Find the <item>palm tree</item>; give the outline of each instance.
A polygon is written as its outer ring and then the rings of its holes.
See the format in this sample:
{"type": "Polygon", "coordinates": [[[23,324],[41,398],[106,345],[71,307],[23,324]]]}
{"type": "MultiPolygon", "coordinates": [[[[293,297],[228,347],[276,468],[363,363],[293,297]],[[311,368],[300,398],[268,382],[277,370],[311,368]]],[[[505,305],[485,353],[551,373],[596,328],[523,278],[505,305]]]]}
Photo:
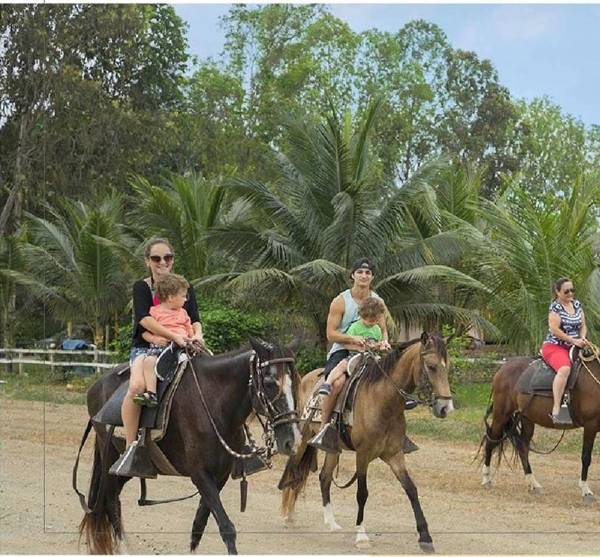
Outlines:
{"type": "Polygon", "coordinates": [[[339,119],[335,111],[320,124],[305,124],[300,118],[287,124],[288,153],[275,153],[279,167],[279,177],[273,184],[240,178],[230,180],[227,185],[238,197],[231,210],[209,234],[210,243],[233,259],[230,272],[214,274],[198,283],[205,285],[220,284],[239,294],[265,299],[299,311],[313,322],[323,341],[328,304],[332,297],[348,284],[348,269],[354,259],[368,254],[378,262],[377,282],[373,287],[384,296],[396,321],[440,322],[445,320],[472,321],[487,325],[477,313],[437,300],[436,284],[443,280],[449,284],[468,283],[474,288],[480,285],[446,264],[458,256],[463,247],[457,230],[444,230],[433,184],[446,163],[438,161],[425,165],[400,187],[387,188],[380,182],[377,161],[369,154],[368,139],[380,104],[376,102],[371,105],[358,125],[354,126],[349,112],[339,119]]]}
{"type": "Polygon", "coordinates": [[[46,206],[44,218],[28,214],[28,241],[19,246],[19,252],[24,261],[24,270],[7,273],[11,279],[27,287],[30,292],[47,305],[54,318],[68,324],[82,324],[90,329],[97,345],[108,340],[107,334],[109,322],[125,308],[130,293],[127,286],[130,282],[128,271],[135,242],[125,231],[123,201],[118,194],[109,194],[101,199],[88,205],[82,202],[64,201],[56,207],[46,206]]]}
{"type": "Polygon", "coordinates": [[[192,279],[203,277],[206,273],[210,263],[218,261],[218,257],[210,257],[206,245],[206,233],[216,223],[221,211],[225,192],[219,185],[210,182],[195,174],[187,176],[171,176],[164,187],[155,185],[139,175],[131,179],[130,184],[136,196],[136,229],[145,231],[143,241],[149,236],[166,237],[171,243],[179,256],[176,263],[177,271],[192,279]]]}
{"type": "Polygon", "coordinates": [[[464,239],[472,246],[473,254],[468,264],[472,276],[485,285],[489,295],[484,301],[503,337],[512,347],[524,352],[536,351],[547,332],[547,317],[553,281],[562,276],[569,276],[577,286],[578,296],[583,302],[591,334],[600,320],[600,274],[598,268],[598,255],[593,246],[598,234],[598,206],[600,187],[599,174],[578,178],[569,197],[558,200],[558,211],[550,213],[541,212],[532,198],[515,181],[496,201],[481,200],[478,214],[484,224],[480,228],[463,226],[464,239]]]}

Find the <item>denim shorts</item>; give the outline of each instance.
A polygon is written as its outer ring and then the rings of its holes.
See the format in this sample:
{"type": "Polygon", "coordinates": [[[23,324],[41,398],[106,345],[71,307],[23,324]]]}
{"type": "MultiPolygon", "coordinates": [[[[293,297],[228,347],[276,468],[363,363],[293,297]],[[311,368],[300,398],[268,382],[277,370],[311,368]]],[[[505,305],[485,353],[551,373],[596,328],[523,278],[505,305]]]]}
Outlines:
{"type": "Polygon", "coordinates": [[[131,367],[134,361],[141,356],[145,357],[150,356],[157,356],[161,353],[164,348],[156,345],[151,345],[148,347],[131,347],[129,363],[131,367]]]}

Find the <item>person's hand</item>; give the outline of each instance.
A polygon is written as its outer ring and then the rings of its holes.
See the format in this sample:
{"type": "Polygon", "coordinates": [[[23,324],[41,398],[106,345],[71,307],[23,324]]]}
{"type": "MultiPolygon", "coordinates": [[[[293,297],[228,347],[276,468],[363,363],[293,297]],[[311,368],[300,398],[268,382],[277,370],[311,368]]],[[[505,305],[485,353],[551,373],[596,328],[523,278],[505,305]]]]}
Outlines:
{"type": "Polygon", "coordinates": [[[183,348],[186,346],[190,339],[188,339],[185,335],[175,334],[172,339],[178,346],[183,348]]]}
{"type": "Polygon", "coordinates": [[[588,342],[586,339],[581,338],[579,339],[574,339],[573,341],[573,345],[578,347],[580,348],[585,348],[583,347],[587,346],[588,342]]]}
{"type": "Polygon", "coordinates": [[[379,350],[384,351],[390,350],[391,348],[391,347],[390,343],[386,340],[382,340],[379,344],[379,350]]]}

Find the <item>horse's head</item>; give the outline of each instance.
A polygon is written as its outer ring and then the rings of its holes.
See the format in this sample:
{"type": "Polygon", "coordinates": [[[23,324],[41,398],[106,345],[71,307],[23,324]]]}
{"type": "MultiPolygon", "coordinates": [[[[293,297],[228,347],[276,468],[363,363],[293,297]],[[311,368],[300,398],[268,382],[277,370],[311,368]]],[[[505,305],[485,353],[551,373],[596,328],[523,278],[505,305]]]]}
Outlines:
{"type": "Polygon", "coordinates": [[[299,378],[293,364],[294,360],[291,350],[267,342],[259,339],[250,339],[251,346],[255,353],[252,369],[250,385],[251,385],[252,405],[256,413],[266,418],[273,428],[279,452],[286,455],[294,454],[301,441],[295,402],[299,378]]]}
{"type": "Polygon", "coordinates": [[[422,333],[419,345],[419,365],[414,366],[414,381],[418,392],[421,396],[425,395],[429,400],[431,411],[437,418],[444,418],[454,410],[448,377],[449,367],[449,362],[446,343],[442,337],[425,332],[422,333]]]}

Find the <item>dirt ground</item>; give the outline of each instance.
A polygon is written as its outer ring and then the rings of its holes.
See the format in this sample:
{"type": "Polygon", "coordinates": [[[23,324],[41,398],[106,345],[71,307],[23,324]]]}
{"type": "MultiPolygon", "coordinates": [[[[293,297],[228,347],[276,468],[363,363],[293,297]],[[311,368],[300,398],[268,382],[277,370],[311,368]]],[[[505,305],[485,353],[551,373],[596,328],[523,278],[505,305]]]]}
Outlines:
{"type": "MultiPolygon", "coordinates": [[[[577,484],[579,465],[578,456],[532,456],[532,466],[545,490],[543,495],[529,495],[521,472],[504,466],[494,473],[495,488],[487,492],[480,487],[480,472],[472,460],[477,448],[469,444],[445,443],[415,436],[421,450],[407,457],[412,476],[416,484],[437,552],[444,554],[600,554],[600,501],[590,505],[583,504],[577,484]]],[[[71,470],[86,420],[84,407],[0,399],[0,552],[4,554],[63,554],[86,553],[86,545],[79,546],[76,531],[83,512],[71,487],[71,470]]],[[[334,512],[343,530],[332,534],[323,525],[317,476],[312,477],[304,496],[298,503],[295,525],[285,529],[279,514],[279,493],[276,486],[283,467],[283,459],[277,459],[273,469],[251,477],[247,512],[239,513],[239,482],[229,482],[223,492],[223,502],[238,530],[238,551],[249,554],[319,554],[366,553],[354,547],[355,488],[333,491],[334,512]]],[[[128,552],[148,554],[182,554],[188,552],[189,534],[198,498],[162,506],[142,508],[137,506],[139,484],[130,481],[121,495],[128,552]]],[[[371,554],[404,554],[419,553],[413,515],[408,500],[384,463],[374,462],[369,471],[369,498],[366,509],[366,527],[371,539],[371,554]]],[[[193,492],[190,481],[182,478],[162,478],[149,482],[149,497],[177,496],[193,492]]],[[[225,553],[212,517],[197,553],[225,553]]],[[[91,442],[80,468],[79,486],[86,489],[91,467],[91,442]]],[[[343,455],[339,480],[344,481],[351,476],[352,454],[343,455]]],[[[590,485],[600,496],[600,461],[591,467],[590,485]]]]}

